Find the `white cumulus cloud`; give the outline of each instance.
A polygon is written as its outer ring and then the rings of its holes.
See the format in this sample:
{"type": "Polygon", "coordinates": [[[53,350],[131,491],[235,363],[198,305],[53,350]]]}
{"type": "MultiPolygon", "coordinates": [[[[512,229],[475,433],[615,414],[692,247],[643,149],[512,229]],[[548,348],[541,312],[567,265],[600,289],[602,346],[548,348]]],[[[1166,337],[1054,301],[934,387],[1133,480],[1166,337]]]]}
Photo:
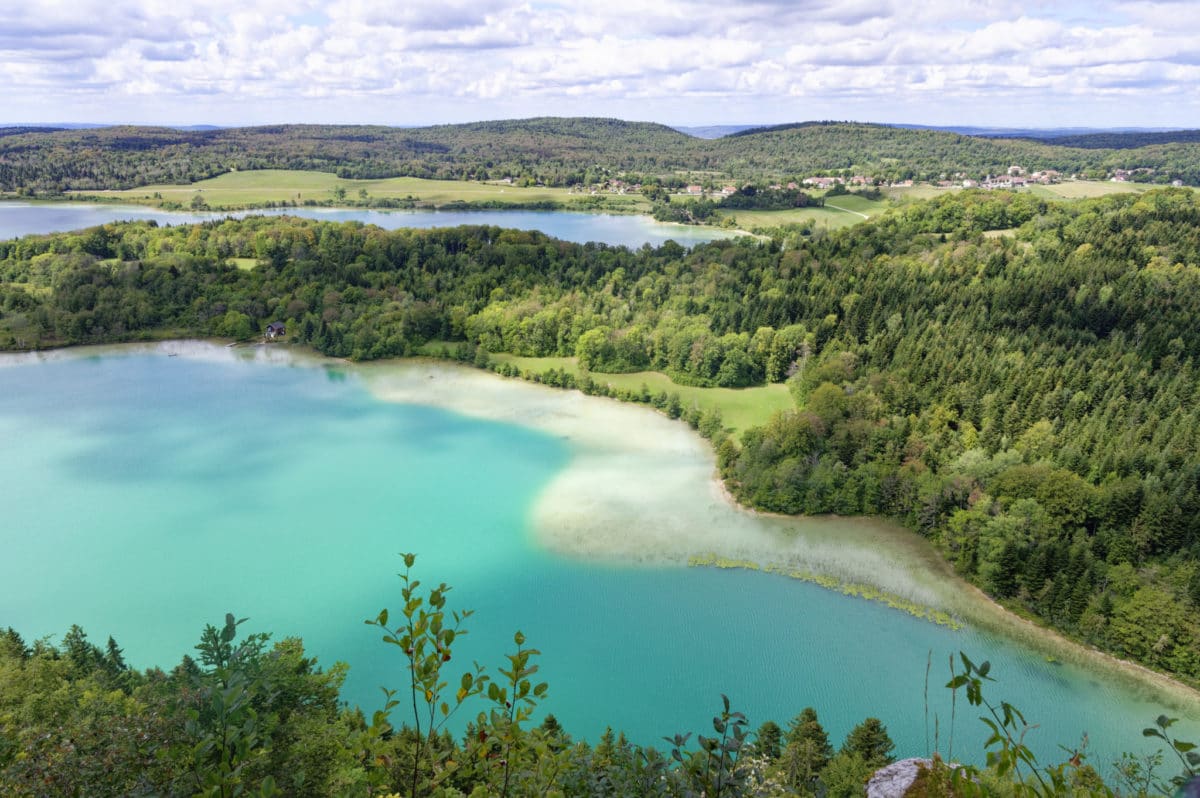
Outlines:
{"type": "Polygon", "coordinates": [[[602,4],[577,0],[207,0],[46,0],[0,7],[0,98],[9,122],[98,121],[243,124],[270,121],[328,121],[417,124],[518,115],[591,113],[682,123],[771,122],[818,118],[852,118],[949,124],[1194,124],[1200,105],[1194,77],[1200,61],[1200,19],[1189,2],[1047,2],[1035,0],[738,0],[608,0],[602,4]],[[1114,117],[1110,97],[1122,95],[1121,118],[1114,117]]]}

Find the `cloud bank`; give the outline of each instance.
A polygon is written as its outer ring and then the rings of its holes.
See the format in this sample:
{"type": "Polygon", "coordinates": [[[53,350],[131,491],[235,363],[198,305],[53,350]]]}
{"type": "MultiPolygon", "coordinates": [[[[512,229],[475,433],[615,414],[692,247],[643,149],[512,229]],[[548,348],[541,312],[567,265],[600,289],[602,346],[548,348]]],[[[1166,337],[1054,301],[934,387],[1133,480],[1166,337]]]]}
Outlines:
{"type": "Polygon", "coordinates": [[[1200,19],[1190,2],[1044,2],[852,0],[657,0],[522,2],[518,0],[338,0],[209,0],[201,4],[171,0],[52,0],[0,8],[0,95],[8,122],[94,121],[101,122],[246,124],[303,121],[413,125],[535,115],[603,115],[687,125],[839,118],[942,124],[1037,126],[1086,125],[1195,126],[1200,104],[1200,19]]]}

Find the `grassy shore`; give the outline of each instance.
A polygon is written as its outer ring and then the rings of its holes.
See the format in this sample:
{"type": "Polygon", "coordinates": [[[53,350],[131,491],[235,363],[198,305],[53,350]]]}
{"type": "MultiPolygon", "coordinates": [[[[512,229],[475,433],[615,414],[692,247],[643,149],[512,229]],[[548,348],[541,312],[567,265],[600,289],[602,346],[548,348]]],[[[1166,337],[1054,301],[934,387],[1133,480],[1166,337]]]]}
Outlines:
{"type": "MultiPolygon", "coordinates": [[[[795,407],[786,385],[778,384],[737,389],[727,388],[708,388],[680,385],[661,372],[645,371],[625,374],[607,374],[592,372],[591,376],[596,382],[607,383],[615,389],[640,391],[643,386],[653,394],[663,392],[678,394],[684,407],[695,407],[702,411],[719,409],[726,429],[738,436],[749,427],[765,425],[773,413],[795,407]]],[[[494,361],[510,363],[523,371],[542,373],[551,369],[565,371],[577,377],[582,373],[575,357],[521,357],[502,353],[490,355],[494,361]]],[[[443,347],[455,345],[434,343],[426,345],[422,352],[432,355],[439,353],[443,347]]]]}

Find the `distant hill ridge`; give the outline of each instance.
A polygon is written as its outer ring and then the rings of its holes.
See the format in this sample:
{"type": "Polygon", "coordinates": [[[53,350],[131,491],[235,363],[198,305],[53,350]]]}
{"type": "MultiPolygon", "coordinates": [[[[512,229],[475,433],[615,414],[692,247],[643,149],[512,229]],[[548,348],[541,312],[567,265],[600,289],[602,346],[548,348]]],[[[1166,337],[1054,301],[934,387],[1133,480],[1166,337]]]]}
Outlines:
{"type": "Polygon", "coordinates": [[[1102,177],[1115,170],[1154,170],[1143,174],[1200,185],[1200,131],[1105,133],[1047,139],[973,136],[950,131],[856,122],[817,121],[752,128],[718,138],[698,138],[662,124],[605,118],[542,117],[413,128],[355,125],[280,125],[192,130],[163,127],[119,126],[83,129],[9,131],[0,136],[0,189],[55,190],[121,188],[158,183],[188,183],[230,171],[275,168],[332,172],[346,178],[409,176],[446,179],[523,179],[553,185],[590,184],[620,175],[671,185],[695,181],[780,180],[833,171],[847,171],[883,179],[940,179],[962,175],[974,177],[1006,171],[1011,165],[1102,177]]]}

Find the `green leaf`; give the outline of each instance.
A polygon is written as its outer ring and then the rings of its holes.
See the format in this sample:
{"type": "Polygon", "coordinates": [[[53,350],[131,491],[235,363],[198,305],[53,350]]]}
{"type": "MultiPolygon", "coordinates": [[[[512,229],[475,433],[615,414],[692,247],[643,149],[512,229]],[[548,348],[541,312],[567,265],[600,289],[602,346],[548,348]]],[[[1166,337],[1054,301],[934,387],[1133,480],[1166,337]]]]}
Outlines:
{"type": "Polygon", "coordinates": [[[386,626],[388,622],[388,618],[389,616],[388,611],[385,607],[379,613],[376,620],[377,625],[386,626]]]}
{"type": "Polygon", "coordinates": [[[1175,750],[1181,753],[1185,753],[1194,750],[1197,746],[1193,743],[1176,740],[1173,744],[1175,750]]]}

